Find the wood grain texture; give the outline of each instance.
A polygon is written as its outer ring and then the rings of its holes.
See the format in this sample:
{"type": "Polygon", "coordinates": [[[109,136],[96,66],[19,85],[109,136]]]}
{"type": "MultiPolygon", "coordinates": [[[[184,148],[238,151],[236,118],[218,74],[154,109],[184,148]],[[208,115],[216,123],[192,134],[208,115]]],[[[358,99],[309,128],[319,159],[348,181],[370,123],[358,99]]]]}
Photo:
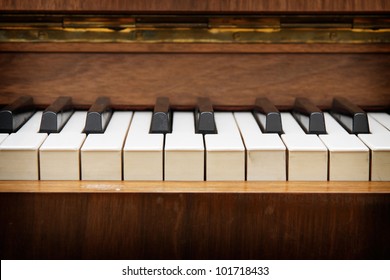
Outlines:
{"type": "Polygon", "coordinates": [[[0,193],[29,193],[33,192],[38,193],[120,193],[307,193],[322,193],[326,194],[337,193],[351,193],[355,194],[362,193],[390,193],[390,182],[287,182],[278,182],[274,181],[266,182],[235,182],[231,181],[217,182],[191,182],[143,181],[0,181],[0,193]]]}
{"type": "Polygon", "coordinates": [[[139,53],[133,54],[111,53],[0,53],[0,104],[10,103],[20,95],[28,94],[34,96],[36,104],[50,104],[57,96],[64,95],[72,96],[75,104],[89,105],[99,96],[104,95],[110,96],[114,105],[143,105],[154,106],[156,96],[168,96],[172,105],[195,105],[197,97],[209,97],[214,105],[230,105],[241,106],[254,104],[255,98],[259,96],[266,96],[277,105],[292,106],[295,98],[300,96],[307,97],[318,106],[329,108],[333,97],[341,95],[352,100],[359,106],[383,106],[390,103],[390,81],[389,77],[390,61],[390,54],[176,54],[153,54],[139,53]]]}
{"type": "Polygon", "coordinates": [[[372,0],[368,1],[364,0],[277,0],[273,1],[261,0],[234,0],[230,1],[216,0],[199,1],[185,0],[167,0],[163,1],[155,0],[144,1],[134,0],[109,1],[99,0],[53,0],[49,1],[41,0],[4,0],[0,2],[0,10],[11,11],[84,11],[135,12],[248,12],[252,13],[257,12],[385,12],[390,10],[390,2],[386,0],[372,0]]]}
{"type": "Polygon", "coordinates": [[[204,193],[122,193],[118,194],[108,193],[59,194],[51,193],[1,193],[0,198],[0,255],[1,259],[389,259],[390,253],[388,238],[390,231],[390,194],[317,194],[259,193],[255,194],[229,193],[208,194],[204,193]]]}
{"type": "Polygon", "coordinates": [[[57,53],[59,52],[70,53],[74,52],[101,53],[171,53],[245,53],[249,54],[264,53],[390,53],[390,44],[333,44],[280,44],[248,44],[242,43],[238,44],[204,43],[193,43],[189,44],[183,43],[160,43],[156,44],[144,43],[132,43],[130,44],[116,43],[43,43],[33,42],[35,43],[0,43],[0,52],[35,52],[44,53],[53,52],[57,53]]]}

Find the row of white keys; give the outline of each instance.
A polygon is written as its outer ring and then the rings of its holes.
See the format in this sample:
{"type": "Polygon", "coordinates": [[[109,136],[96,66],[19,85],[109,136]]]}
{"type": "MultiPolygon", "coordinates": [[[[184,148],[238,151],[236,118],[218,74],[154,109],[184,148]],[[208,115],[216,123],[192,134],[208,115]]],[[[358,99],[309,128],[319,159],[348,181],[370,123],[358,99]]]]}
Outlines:
{"type": "Polygon", "coordinates": [[[164,139],[164,134],[150,134],[149,130],[152,117],[152,112],[135,112],[132,119],[123,151],[123,166],[124,180],[144,180],[148,181],[152,180],[163,181],[163,161],[164,139]]]}
{"type": "Polygon", "coordinates": [[[245,181],[245,149],[238,128],[232,112],[216,112],[214,114],[217,131],[217,134],[207,134],[204,136],[206,153],[206,181],[245,181]]]}
{"type": "Polygon", "coordinates": [[[82,180],[122,180],[122,151],[123,147],[130,123],[132,115],[132,112],[114,112],[110,121],[104,133],[102,134],[89,134],[86,139],[81,149],[81,160],[82,180]]]}
{"type": "Polygon", "coordinates": [[[288,150],[288,159],[287,163],[288,169],[288,181],[326,181],[328,174],[328,150],[317,135],[310,135],[305,133],[290,113],[281,113],[282,122],[284,134],[281,137],[288,150]]]}
{"type": "Polygon", "coordinates": [[[319,136],[328,149],[329,151],[329,181],[365,181],[369,180],[369,149],[360,141],[358,137],[353,134],[349,134],[329,113],[324,113],[327,134],[321,135],[319,136]]]}
{"type": "Polygon", "coordinates": [[[39,159],[38,152],[39,148],[46,138],[48,134],[44,133],[39,133],[39,130],[42,113],[41,111],[35,113],[16,133],[12,133],[3,140],[0,145],[0,180],[39,180],[39,159]]]}
{"type": "Polygon", "coordinates": [[[202,134],[196,134],[195,129],[194,112],[174,112],[173,116],[172,133],[166,134],[164,154],[164,176],[166,181],[204,181],[204,146],[202,134]]]}
{"type": "Polygon", "coordinates": [[[286,181],[286,148],[278,134],[268,133],[262,133],[252,113],[248,112],[236,112],[234,115],[246,148],[246,167],[247,173],[245,178],[249,181],[286,181]]]}
{"type": "Polygon", "coordinates": [[[87,112],[77,111],[71,116],[69,120],[63,128],[60,133],[51,133],[39,149],[40,157],[40,180],[80,180],[80,149],[87,135],[83,133],[87,112]]]}
{"type": "MultiPolygon", "coordinates": [[[[370,130],[370,134],[359,134],[358,137],[370,148],[371,152],[371,181],[390,181],[390,132],[385,126],[380,123],[369,114],[368,118],[370,130]]],[[[380,121],[384,121],[385,125],[388,124],[384,119],[380,121]]]]}
{"type": "MultiPolygon", "coordinates": [[[[241,139],[241,135],[246,147],[246,180],[286,180],[286,149],[278,134],[263,134],[251,113],[215,113],[215,117],[218,133],[206,135],[203,142],[203,136],[195,133],[193,112],[174,112],[173,133],[166,136],[165,159],[163,161],[164,147],[164,136],[160,134],[149,134],[152,112],[136,112],[130,124],[132,112],[116,112],[104,134],[90,134],[81,149],[82,180],[122,180],[122,147],[123,149],[123,172],[125,180],[163,180],[164,162],[165,166],[165,180],[171,180],[212,181],[245,180],[245,148],[241,139]]],[[[82,132],[85,121],[86,112],[75,112],[59,134],[38,134],[41,112],[37,112],[16,134],[0,134],[0,180],[37,180],[39,176],[39,163],[41,180],[80,180],[80,149],[86,137],[82,132]],[[38,148],[40,159],[38,164],[38,148]]],[[[318,172],[319,165],[324,165],[323,156],[324,146],[318,145],[319,137],[329,150],[329,180],[369,180],[369,149],[354,135],[348,134],[329,114],[324,113],[328,135],[306,135],[290,113],[282,113],[284,131],[283,140],[288,148],[288,180],[325,180],[321,177],[313,178],[313,173],[318,172]]],[[[390,132],[386,127],[386,119],[380,119],[384,124],[380,124],[369,113],[370,130],[372,134],[360,134],[359,138],[371,149],[371,180],[390,180],[390,132]]],[[[327,161],[325,161],[325,175],[327,171],[327,161]]]]}

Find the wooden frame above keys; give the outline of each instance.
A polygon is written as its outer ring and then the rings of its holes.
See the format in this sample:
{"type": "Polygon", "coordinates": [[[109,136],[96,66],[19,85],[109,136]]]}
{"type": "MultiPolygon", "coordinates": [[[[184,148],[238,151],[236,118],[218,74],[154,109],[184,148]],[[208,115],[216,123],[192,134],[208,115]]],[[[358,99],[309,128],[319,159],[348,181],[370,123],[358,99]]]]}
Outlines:
{"type": "Polygon", "coordinates": [[[24,11],[28,10],[33,11],[45,12],[66,11],[70,12],[75,11],[79,12],[84,11],[98,11],[121,12],[130,11],[164,13],[180,12],[201,13],[211,13],[215,12],[228,13],[236,12],[241,13],[252,13],[269,12],[276,13],[285,12],[292,13],[296,12],[305,13],[312,12],[317,13],[326,11],[335,13],[350,12],[362,13],[367,12],[386,12],[390,11],[390,5],[387,1],[373,0],[368,2],[363,0],[343,1],[331,1],[327,0],[321,1],[321,5],[316,1],[296,1],[280,0],[276,2],[270,2],[266,0],[255,0],[215,1],[209,1],[207,5],[189,0],[183,0],[179,2],[170,0],[166,1],[116,1],[112,2],[91,0],[73,0],[71,5],[65,0],[57,0],[55,4],[48,2],[41,2],[33,3],[27,0],[20,0],[16,2],[10,1],[5,1],[0,3],[0,9],[6,11],[24,11]]]}

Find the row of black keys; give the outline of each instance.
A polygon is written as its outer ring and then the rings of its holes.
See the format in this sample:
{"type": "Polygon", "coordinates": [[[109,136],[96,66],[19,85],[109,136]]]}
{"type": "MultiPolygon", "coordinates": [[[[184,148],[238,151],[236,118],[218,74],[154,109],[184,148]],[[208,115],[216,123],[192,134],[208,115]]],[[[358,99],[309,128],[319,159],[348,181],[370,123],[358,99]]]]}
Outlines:
{"type": "MultiPolygon", "coordinates": [[[[341,97],[336,97],[333,101],[331,113],[348,132],[353,134],[364,133],[369,133],[368,119],[366,114],[363,110],[346,99],[341,97]]],[[[0,112],[0,133],[10,133],[15,132],[31,117],[35,110],[32,96],[22,96],[13,103],[3,108],[0,112]]],[[[40,128],[40,132],[45,133],[58,133],[67,122],[74,110],[71,97],[65,97],[63,96],[56,99],[43,113],[40,128]]],[[[296,98],[293,114],[307,134],[326,134],[326,130],[323,112],[315,105],[305,98],[296,98]]],[[[279,111],[267,98],[257,98],[255,104],[254,114],[261,128],[264,133],[283,133],[281,118],[279,111]]],[[[104,133],[106,127],[110,120],[112,113],[110,101],[109,97],[99,97],[90,108],[87,115],[84,133],[104,133]]],[[[208,98],[199,98],[196,110],[195,119],[195,125],[196,133],[207,134],[214,134],[218,132],[215,124],[213,106],[208,98]]],[[[150,128],[150,133],[170,133],[172,128],[172,115],[169,103],[169,99],[165,97],[157,98],[150,128]]]]}

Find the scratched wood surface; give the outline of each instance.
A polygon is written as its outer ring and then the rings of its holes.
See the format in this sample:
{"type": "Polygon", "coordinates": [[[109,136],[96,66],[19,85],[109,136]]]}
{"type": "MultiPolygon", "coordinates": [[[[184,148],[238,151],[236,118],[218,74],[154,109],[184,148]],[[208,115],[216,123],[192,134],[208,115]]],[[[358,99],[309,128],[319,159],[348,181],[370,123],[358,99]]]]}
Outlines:
{"type": "Polygon", "coordinates": [[[341,44],[335,43],[328,44],[324,43],[296,44],[259,43],[253,44],[244,43],[234,44],[208,43],[133,43],[126,44],[122,43],[74,43],[70,42],[64,43],[42,43],[38,42],[30,43],[18,43],[13,42],[9,43],[0,43],[0,52],[33,52],[48,53],[52,52],[56,53],[60,52],[69,53],[85,52],[90,53],[180,53],[240,53],[245,54],[280,53],[374,53],[390,53],[390,44],[377,44],[373,43],[361,44],[349,44],[345,43],[341,44]]]}
{"type": "Polygon", "coordinates": [[[348,194],[234,193],[0,193],[0,259],[390,259],[390,246],[388,240],[390,232],[390,194],[348,194]]]}
{"type": "Polygon", "coordinates": [[[304,182],[278,182],[274,181],[260,182],[235,182],[231,181],[219,182],[206,181],[202,182],[138,181],[62,181],[0,181],[0,193],[35,193],[94,193],[98,192],[105,193],[201,193],[322,193],[326,194],[337,193],[364,193],[362,194],[385,193],[390,194],[390,182],[304,182]]]}
{"type": "Polygon", "coordinates": [[[38,11],[106,11],[115,12],[119,11],[156,12],[256,12],[356,12],[385,12],[390,10],[390,2],[386,0],[313,0],[276,0],[272,1],[264,0],[235,0],[231,1],[217,0],[200,1],[186,0],[167,0],[163,1],[157,0],[142,1],[136,0],[107,1],[101,0],[53,0],[49,1],[35,0],[4,0],[0,2],[0,10],[17,11],[25,10],[38,11]]]}
{"type": "Polygon", "coordinates": [[[168,96],[172,104],[181,105],[195,105],[197,97],[208,96],[215,105],[231,105],[240,106],[253,104],[256,97],[264,95],[268,97],[277,105],[292,105],[296,96],[303,96],[309,98],[316,104],[323,107],[329,107],[334,96],[341,95],[352,100],[358,105],[367,106],[382,106],[390,103],[390,81],[389,77],[390,61],[390,54],[318,54],[238,54],[198,54],[174,53],[168,54],[144,53],[9,53],[0,53],[0,104],[10,103],[18,96],[28,94],[33,96],[37,104],[49,104],[59,95],[71,95],[76,104],[89,105],[100,95],[109,95],[115,105],[153,105],[157,96],[168,96]]]}

